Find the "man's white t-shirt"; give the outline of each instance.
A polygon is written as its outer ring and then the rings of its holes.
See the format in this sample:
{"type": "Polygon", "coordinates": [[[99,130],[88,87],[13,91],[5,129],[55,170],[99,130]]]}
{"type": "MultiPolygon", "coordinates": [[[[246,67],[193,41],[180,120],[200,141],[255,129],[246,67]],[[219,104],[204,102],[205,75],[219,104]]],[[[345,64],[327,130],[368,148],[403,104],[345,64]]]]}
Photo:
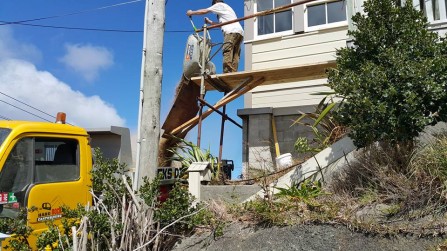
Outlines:
{"type": "MultiPolygon", "coordinates": [[[[224,3],[220,2],[219,2],[206,9],[208,9],[215,14],[218,15],[220,24],[221,23],[226,22],[233,20],[238,18],[237,17],[233,9],[228,5],[224,3]]],[[[222,26],[221,28],[225,34],[232,33],[238,33],[242,35],[243,35],[243,29],[239,22],[234,23],[222,26]]]]}

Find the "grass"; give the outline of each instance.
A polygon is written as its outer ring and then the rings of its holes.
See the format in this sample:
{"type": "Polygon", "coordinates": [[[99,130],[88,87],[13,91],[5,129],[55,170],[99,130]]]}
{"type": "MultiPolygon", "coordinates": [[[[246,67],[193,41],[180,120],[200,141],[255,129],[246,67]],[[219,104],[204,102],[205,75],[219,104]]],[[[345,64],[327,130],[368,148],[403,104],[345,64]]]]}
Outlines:
{"type": "Polygon", "coordinates": [[[427,145],[419,147],[379,144],[371,146],[364,150],[362,154],[341,173],[336,176],[331,186],[331,190],[341,194],[345,194],[353,198],[358,198],[359,204],[371,203],[382,203],[390,205],[399,205],[399,210],[393,215],[402,216],[421,217],[426,214],[441,213],[445,212],[447,200],[446,196],[447,172],[447,136],[443,134],[437,136],[435,141],[427,145]],[[419,216],[413,213],[418,210],[419,216]]]}
{"type": "Polygon", "coordinates": [[[376,144],[365,149],[334,178],[331,184],[322,187],[317,183],[305,183],[300,186],[293,186],[268,199],[262,198],[240,205],[229,205],[221,206],[220,210],[226,210],[226,220],[243,222],[266,227],[271,226],[280,226],[307,223],[341,224],[354,231],[389,236],[404,234],[411,234],[417,236],[429,236],[445,234],[447,223],[446,213],[447,199],[447,134],[439,134],[431,143],[422,146],[415,144],[400,145],[376,144]],[[359,218],[359,213],[368,208],[379,208],[377,215],[372,215],[366,220],[359,218]]]}

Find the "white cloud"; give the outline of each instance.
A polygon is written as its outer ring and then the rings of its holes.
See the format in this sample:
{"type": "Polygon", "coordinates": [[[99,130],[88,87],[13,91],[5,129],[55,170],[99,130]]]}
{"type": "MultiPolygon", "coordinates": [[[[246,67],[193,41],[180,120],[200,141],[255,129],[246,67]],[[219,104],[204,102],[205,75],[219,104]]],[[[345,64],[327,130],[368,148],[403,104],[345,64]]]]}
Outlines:
{"type": "MultiPolygon", "coordinates": [[[[67,122],[87,128],[107,127],[112,125],[121,126],[125,125],[125,120],[119,116],[113,106],[105,102],[98,96],[92,96],[88,97],[78,91],[73,90],[71,87],[55,78],[51,73],[37,70],[35,66],[28,62],[22,60],[11,59],[0,61],[0,88],[1,92],[25,102],[30,105],[53,115],[61,111],[67,113],[67,122]]],[[[11,119],[40,120],[36,117],[22,112],[11,106],[1,102],[0,105],[0,115],[4,116],[11,119]]],[[[35,111],[0,94],[0,99],[12,104],[23,108],[47,119],[53,120],[47,116],[35,111]]]]}
{"type": "Polygon", "coordinates": [[[16,120],[43,120],[22,111],[12,106],[13,105],[25,110],[31,112],[51,121],[54,121],[54,119],[30,108],[6,96],[6,95],[53,115],[61,111],[67,113],[67,122],[87,128],[94,128],[114,126],[125,126],[125,120],[119,116],[114,107],[103,100],[98,96],[87,96],[80,92],[74,90],[67,84],[62,82],[49,72],[37,69],[33,62],[40,53],[36,47],[30,44],[23,43],[14,38],[12,30],[0,27],[0,118],[3,117],[16,120]]]}
{"type": "Polygon", "coordinates": [[[13,35],[13,30],[6,26],[0,26],[0,58],[4,59],[5,58],[13,58],[26,60],[34,63],[38,63],[42,58],[42,54],[34,45],[27,43],[19,43],[14,39],[13,35]]]}
{"type": "Polygon", "coordinates": [[[59,60],[63,63],[68,67],[73,69],[77,73],[81,74],[84,79],[89,82],[96,80],[99,74],[99,71],[104,70],[108,68],[113,65],[113,54],[107,48],[96,46],[91,45],[69,44],[65,45],[66,50],[66,54],[59,60]]]}

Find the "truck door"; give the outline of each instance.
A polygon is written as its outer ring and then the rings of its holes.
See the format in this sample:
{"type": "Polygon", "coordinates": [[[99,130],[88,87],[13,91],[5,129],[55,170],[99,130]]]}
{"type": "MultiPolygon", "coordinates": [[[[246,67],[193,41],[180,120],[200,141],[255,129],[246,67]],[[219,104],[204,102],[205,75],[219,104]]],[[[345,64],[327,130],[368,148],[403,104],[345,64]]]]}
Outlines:
{"type": "Polygon", "coordinates": [[[85,205],[88,200],[88,192],[89,188],[84,181],[86,174],[81,174],[81,170],[87,170],[81,167],[81,152],[87,150],[81,148],[79,141],[75,138],[43,137],[25,137],[16,141],[15,145],[10,152],[3,168],[0,174],[0,203],[3,203],[4,208],[0,215],[15,217],[19,207],[25,207],[29,210],[28,215],[28,219],[30,226],[34,229],[41,229],[46,228],[45,221],[52,220],[57,224],[62,216],[62,206],[66,206],[74,208],[79,204],[85,205]]]}

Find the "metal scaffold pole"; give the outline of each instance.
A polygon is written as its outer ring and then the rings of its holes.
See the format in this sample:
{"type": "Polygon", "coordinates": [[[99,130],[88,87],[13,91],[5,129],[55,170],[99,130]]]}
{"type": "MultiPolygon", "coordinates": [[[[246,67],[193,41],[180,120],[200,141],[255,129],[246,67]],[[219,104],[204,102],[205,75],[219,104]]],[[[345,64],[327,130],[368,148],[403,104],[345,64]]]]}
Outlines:
{"type": "MultiPolygon", "coordinates": [[[[205,78],[206,70],[207,56],[208,56],[206,48],[207,44],[207,26],[206,23],[203,27],[203,43],[202,48],[201,69],[201,76],[200,95],[200,99],[204,100],[205,92],[205,78]]],[[[201,138],[202,120],[203,104],[199,101],[200,104],[198,128],[197,143],[197,145],[200,149],[201,142],[201,138]]]]}

